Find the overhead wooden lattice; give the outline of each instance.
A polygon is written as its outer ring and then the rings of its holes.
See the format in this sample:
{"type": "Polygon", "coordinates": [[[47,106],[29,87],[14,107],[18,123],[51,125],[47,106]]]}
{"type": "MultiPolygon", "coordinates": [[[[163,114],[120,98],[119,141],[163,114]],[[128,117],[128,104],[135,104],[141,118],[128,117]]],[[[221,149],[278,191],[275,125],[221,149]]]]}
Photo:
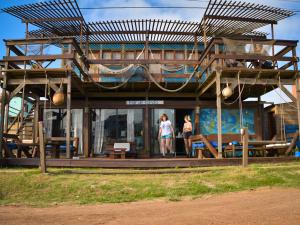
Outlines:
{"type": "Polygon", "coordinates": [[[269,24],[277,24],[277,22],[290,16],[294,15],[294,12],[287,10],[253,3],[238,1],[216,0],[210,0],[201,22],[198,32],[202,34],[206,33],[207,36],[216,37],[240,35],[251,33],[255,32],[256,29],[260,28],[269,24]]]}
{"type": "Polygon", "coordinates": [[[40,28],[40,29],[29,32],[29,37],[57,37],[61,36],[70,37],[74,37],[78,42],[86,41],[87,36],[90,42],[108,43],[119,42],[145,42],[147,38],[151,42],[194,42],[196,37],[198,41],[203,41],[203,35],[205,34],[209,40],[212,37],[238,37],[242,36],[259,37],[265,37],[267,34],[256,30],[268,24],[276,24],[279,20],[284,19],[295,14],[287,10],[256,4],[236,1],[218,0],[211,0],[208,5],[201,22],[194,22],[163,20],[150,19],[144,20],[99,21],[86,23],[78,5],[76,0],[54,0],[56,1],[43,2],[19,6],[13,6],[2,10],[19,18],[40,28]]]}

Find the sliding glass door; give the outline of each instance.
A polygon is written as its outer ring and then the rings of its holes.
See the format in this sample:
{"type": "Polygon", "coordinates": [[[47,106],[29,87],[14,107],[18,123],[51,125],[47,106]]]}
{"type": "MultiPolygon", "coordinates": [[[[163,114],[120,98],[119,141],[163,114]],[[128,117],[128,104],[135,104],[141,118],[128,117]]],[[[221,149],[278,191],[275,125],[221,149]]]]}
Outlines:
{"type": "Polygon", "coordinates": [[[175,119],[174,115],[175,111],[174,109],[152,109],[151,112],[151,142],[151,155],[159,155],[160,153],[160,151],[158,139],[158,135],[160,123],[160,117],[163,113],[167,114],[167,115],[173,126],[174,126],[175,119]]]}
{"type": "Polygon", "coordinates": [[[132,147],[139,151],[144,148],[143,127],[143,109],[93,109],[92,112],[92,130],[91,134],[92,138],[92,149],[95,154],[102,154],[106,148],[112,147],[114,143],[119,142],[130,142],[132,147]]]}

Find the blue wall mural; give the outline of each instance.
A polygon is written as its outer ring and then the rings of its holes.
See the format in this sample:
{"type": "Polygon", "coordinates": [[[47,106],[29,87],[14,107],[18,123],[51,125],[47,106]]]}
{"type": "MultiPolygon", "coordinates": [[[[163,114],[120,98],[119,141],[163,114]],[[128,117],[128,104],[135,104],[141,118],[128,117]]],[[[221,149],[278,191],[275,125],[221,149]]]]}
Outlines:
{"type": "MultiPolygon", "coordinates": [[[[223,109],[222,112],[222,133],[225,134],[239,134],[240,132],[240,120],[239,109],[223,109]]],[[[216,108],[205,108],[200,110],[200,127],[201,133],[205,135],[212,134],[217,134],[217,113],[216,108]]],[[[254,119],[255,111],[254,109],[243,109],[243,123],[244,127],[248,127],[248,130],[250,134],[254,134],[255,132],[255,123],[254,119]]]]}

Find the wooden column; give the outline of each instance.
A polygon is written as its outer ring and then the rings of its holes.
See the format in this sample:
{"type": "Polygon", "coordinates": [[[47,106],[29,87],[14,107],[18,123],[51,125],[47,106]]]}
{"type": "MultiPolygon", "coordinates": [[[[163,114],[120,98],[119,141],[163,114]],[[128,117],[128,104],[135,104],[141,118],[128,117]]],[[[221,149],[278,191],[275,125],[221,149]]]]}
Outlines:
{"type": "Polygon", "coordinates": [[[5,109],[4,124],[4,132],[7,133],[8,127],[9,112],[9,102],[5,105],[5,109]]]}
{"type": "MultiPolygon", "coordinates": [[[[68,61],[68,65],[67,80],[67,106],[66,123],[66,158],[71,158],[71,151],[70,147],[71,141],[70,142],[71,134],[71,72],[69,71],[71,68],[71,63],[72,62],[68,61]]],[[[71,45],[69,45],[68,53],[71,53],[72,51],[71,45]]]]}
{"type": "Polygon", "coordinates": [[[90,150],[89,152],[90,140],[90,112],[88,104],[88,98],[86,98],[85,103],[83,118],[83,149],[84,157],[88,158],[89,156],[90,150]]]}
{"type": "Polygon", "coordinates": [[[34,142],[37,143],[38,141],[38,130],[39,114],[39,102],[40,104],[39,96],[34,97],[36,98],[34,113],[34,137],[33,135],[34,139],[34,142]]]}
{"type": "MultiPolygon", "coordinates": [[[[296,73],[295,79],[296,95],[297,114],[298,118],[298,131],[300,131],[300,88],[299,81],[299,77],[298,72],[299,74],[298,66],[298,62],[296,61],[294,61],[294,69],[296,73]]],[[[296,48],[293,48],[292,53],[294,59],[295,57],[295,60],[297,56],[296,53],[296,48]]],[[[299,139],[300,137],[300,132],[299,133],[299,139]]]]}
{"type": "Polygon", "coordinates": [[[256,139],[259,140],[263,140],[263,135],[264,137],[263,130],[263,125],[264,127],[263,118],[263,104],[261,103],[261,99],[262,98],[258,97],[258,104],[257,104],[258,106],[256,122],[257,124],[257,130],[256,134],[257,132],[256,139]]]}
{"type": "Polygon", "coordinates": [[[194,130],[196,135],[200,134],[200,107],[199,102],[199,98],[197,95],[196,100],[195,115],[195,126],[194,130]]]}
{"type": "MultiPolygon", "coordinates": [[[[4,127],[4,118],[5,110],[6,98],[7,78],[7,73],[6,71],[1,74],[3,76],[2,93],[2,97],[0,113],[0,159],[3,158],[2,152],[2,148],[3,144],[2,143],[4,127]]],[[[6,56],[8,56],[10,55],[10,51],[9,47],[6,47],[6,56]]],[[[8,64],[9,63],[5,62],[5,70],[9,69],[8,68],[8,64]]]]}
{"type": "MultiPolygon", "coordinates": [[[[151,130],[150,123],[149,111],[149,106],[150,105],[146,104],[144,112],[144,140],[145,156],[150,156],[150,147],[151,149],[150,142],[150,128],[151,130]]],[[[149,100],[148,95],[148,90],[146,93],[146,101],[148,101],[149,100]]]]}
{"type": "Polygon", "coordinates": [[[249,140],[248,132],[248,128],[246,127],[244,128],[243,128],[241,132],[242,132],[242,136],[243,152],[242,165],[243,167],[247,167],[248,165],[248,138],[249,140]]]}
{"type": "Polygon", "coordinates": [[[195,56],[195,60],[199,60],[199,54],[198,56],[199,51],[198,53],[199,50],[198,49],[198,44],[197,35],[195,35],[194,38],[194,44],[195,56]]]}
{"type": "Polygon", "coordinates": [[[46,163],[45,146],[44,139],[43,126],[43,122],[39,122],[39,139],[40,155],[40,167],[41,173],[46,173],[47,171],[46,167],[46,163]]]}
{"type": "Polygon", "coordinates": [[[218,69],[217,68],[216,75],[216,91],[217,103],[216,101],[217,109],[217,120],[218,142],[218,158],[222,158],[222,130],[221,105],[221,84],[220,80],[221,76],[221,71],[218,69]]]}
{"type": "Polygon", "coordinates": [[[67,73],[67,106],[66,123],[66,158],[71,158],[71,152],[70,148],[71,140],[70,142],[71,134],[71,73],[69,70],[67,73]]]}

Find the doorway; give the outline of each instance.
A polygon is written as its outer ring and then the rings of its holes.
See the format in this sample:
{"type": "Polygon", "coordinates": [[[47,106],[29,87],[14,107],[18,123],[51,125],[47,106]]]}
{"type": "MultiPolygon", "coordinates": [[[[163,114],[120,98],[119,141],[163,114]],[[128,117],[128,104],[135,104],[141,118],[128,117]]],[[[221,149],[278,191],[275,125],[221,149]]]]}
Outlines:
{"type": "MultiPolygon", "coordinates": [[[[176,109],[175,112],[175,131],[176,139],[175,143],[176,155],[181,156],[185,156],[186,154],[185,150],[184,141],[182,134],[183,127],[184,123],[184,119],[185,115],[189,115],[191,118],[191,123],[194,124],[194,110],[192,109],[176,109]]],[[[194,132],[194,128],[193,126],[193,130],[194,132]]]]}

